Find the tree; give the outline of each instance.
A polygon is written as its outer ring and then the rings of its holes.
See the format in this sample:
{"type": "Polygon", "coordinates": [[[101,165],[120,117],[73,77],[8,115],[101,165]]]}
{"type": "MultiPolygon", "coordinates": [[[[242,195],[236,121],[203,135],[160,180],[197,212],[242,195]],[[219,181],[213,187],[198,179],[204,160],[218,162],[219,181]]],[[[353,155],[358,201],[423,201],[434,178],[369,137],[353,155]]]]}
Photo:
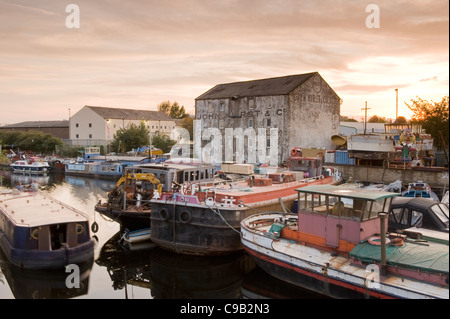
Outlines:
{"type": "Polygon", "coordinates": [[[114,138],[111,144],[112,150],[119,153],[124,152],[131,151],[132,149],[141,147],[150,144],[150,140],[149,136],[150,132],[142,121],[139,126],[135,124],[131,124],[128,128],[121,128],[115,133],[114,138]]]}
{"type": "Polygon", "coordinates": [[[340,115],[340,122],[358,122],[358,121],[352,118],[346,116],[340,115]]]}
{"type": "Polygon", "coordinates": [[[186,116],[186,117],[180,120],[180,125],[181,127],[186,129],[189,132],[190,140],[193,141],[193,117],[189,116],[186,116]]]}
{"type": "Polygon", "coordinates": [[[39,131],[30,131],[26,132],[22,131],[5,131],[0,133],[0,137],[3,141],[3,145],[7,147],[38,153],[42,153],[47,154],[54,152],[56,148],[63,145],[62,140],[50,134],[39,131]]]}
{"type": "Polygon", "coordinates": [[[405,103],[409,109],[413,112],[412,120],[422,125],[422,126],[433,138],[435,142],[434,143],[439,149],[443,149],[443,144],[436,141],[441,141],[441,133],[444,140],[444,145],[448,146],[449,142],[449,96],[445,96],[440,102],[427,101],[417,97],[417,100],[411,99],[411,104],[405,103]]]}
{"type": "Polygon", "coordinates": [[[158,133],[152,136],[152,145],[157,148],[161,149],[164,153],[169,153],[173,145],[174,145],[178,142],[171,140],[168,136],[163,134],[158,133]]]}
{"type": "Polygon", "coordinates": [[[407,124],[408,122],[408,121],[405,117],[401,116],[400,116],[396,118],[394,122],[394,124],[407,124]]]}
{"type": "Polygon", "coordinates": [[[380,117],[376,115],[373,115],[368,121],[368,123],[387,123],[387,120],[384,118],[380,117]]]}
{"type": "Polygon", "coordinates": [[[174,119],[180,119],[184,118],[188,116],[185,111],[184,106],[181,106],[175,101],[172,105],[170,101],[166,101],[161,103],[157,106],[158,110],[159,111],[163,112],[169,116],[174,119]]]}

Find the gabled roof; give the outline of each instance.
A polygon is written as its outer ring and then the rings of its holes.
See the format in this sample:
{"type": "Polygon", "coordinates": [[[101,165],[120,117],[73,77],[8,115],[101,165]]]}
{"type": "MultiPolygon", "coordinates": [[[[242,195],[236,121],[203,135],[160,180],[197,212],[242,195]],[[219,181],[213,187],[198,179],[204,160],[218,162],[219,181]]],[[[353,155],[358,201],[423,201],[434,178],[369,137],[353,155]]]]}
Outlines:
{"type": "Polygon", "coordinates": [[[115,108],[92,106],[87,106],[86,104],[85,108],[86,107],[90,109],[105,119],[116,119],[139,120],[154,120],[169,121],[173,121],[173,119],[164,113],[159,111],[140,110],[119,108],[115,108]]]}
{"type": "Polygon", "coordinates": [[[241,82],[237,82],[217,85],[202,95],[195,99],[198,100],[228,98],[235,96],[244,97],[259,96],[286,95],[288,94],[318,73],[319,72],[313,72],[311,73],[303,74],[279,77],[241,82]]]}

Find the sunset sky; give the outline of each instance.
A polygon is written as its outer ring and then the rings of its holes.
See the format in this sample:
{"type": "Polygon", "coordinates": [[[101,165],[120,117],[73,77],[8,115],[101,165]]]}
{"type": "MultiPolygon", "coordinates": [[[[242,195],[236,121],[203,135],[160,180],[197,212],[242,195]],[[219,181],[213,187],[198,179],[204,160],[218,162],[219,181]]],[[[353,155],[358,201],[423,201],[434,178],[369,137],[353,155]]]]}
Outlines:
{"type": "Polygon", "coordinates": [[[363,106],[368,101],[368,116],[376,115],[391,118],[395,117],[395,89],[399,88],[399,115],[409,118],[411,114],[405,103],[417,97],[438,102],[449,93],[449,0],[443,0],[368,0],[166,0],[162,1],[76,0],[67,1],[55,0],[0,0],[0,125],[37,120],[63,120],[76,113],[85,105],[155,110],[159,103],[168,100],[184,105],[188,112],[194,113],[195,98],[218,84],[313,72],[318,71],[343,100],[340,114],[361,119],[364,115],[363,106]],[[80,28],[68,28],[66,6],[72,3],[78,5],[80,12],[80,28]],[[365,12],[368,4],[376,4],[380,11],[380,28],[368,28],[365,21],[372,12],[365,12]]]}

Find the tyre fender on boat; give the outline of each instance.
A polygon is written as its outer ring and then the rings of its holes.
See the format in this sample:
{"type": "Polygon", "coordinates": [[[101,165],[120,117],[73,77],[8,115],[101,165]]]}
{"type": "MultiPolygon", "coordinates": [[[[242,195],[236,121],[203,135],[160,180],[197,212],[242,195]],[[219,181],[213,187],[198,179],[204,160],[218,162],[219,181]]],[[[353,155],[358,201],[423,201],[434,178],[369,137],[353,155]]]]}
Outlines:
{"type": "Polygon", "coordinates": [[[191,222],[192,218],[192,213],[190,212],[191,211],[185,210],[181,212],[179,216],[179,220],[183,223],[187,223],[191,222]]]}
{"type": "Polygon", "coordinates": [[[163,221],[167,221],[168,220],[170,216],[169,217],[169,212],[165,209],[161,209],[159,213],[161,217],[161,218],[163,221]]]}
{"type": "Polygon", "coordinates": [[[94,233],[98,232],[98,226],[97,222],[94,221],[91,226],[91,231],[94,233]]]}

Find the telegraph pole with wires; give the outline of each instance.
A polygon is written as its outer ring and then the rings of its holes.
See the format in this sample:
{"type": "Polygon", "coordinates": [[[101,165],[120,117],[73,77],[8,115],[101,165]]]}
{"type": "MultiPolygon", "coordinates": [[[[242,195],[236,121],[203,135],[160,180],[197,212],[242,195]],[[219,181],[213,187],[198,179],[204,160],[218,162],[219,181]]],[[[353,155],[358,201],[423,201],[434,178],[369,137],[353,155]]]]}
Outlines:
{"type": "Polygon", "coordinates": [[[364,126],[364,135],[366,134],[367,118],[367,111],[371,109],[367,107],[367,100],[365,103],[365,108],[360,109],[365,111],[364,126]]]}

